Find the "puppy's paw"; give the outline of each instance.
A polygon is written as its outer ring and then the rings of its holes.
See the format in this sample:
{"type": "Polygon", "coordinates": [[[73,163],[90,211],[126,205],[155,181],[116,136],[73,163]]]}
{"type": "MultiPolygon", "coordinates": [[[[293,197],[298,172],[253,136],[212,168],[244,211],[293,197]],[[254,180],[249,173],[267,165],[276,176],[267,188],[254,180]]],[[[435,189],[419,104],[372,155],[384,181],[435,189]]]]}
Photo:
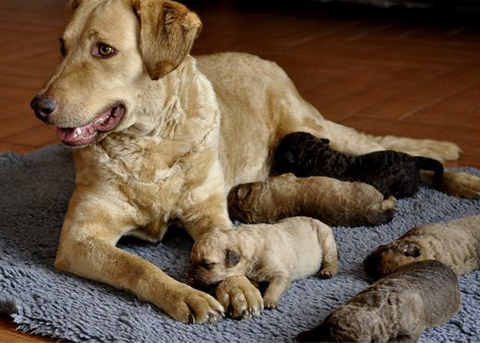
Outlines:
{"type": "Polygon", "coordinates": [[[263,300],[260,291],[252,285],[250,281],[244,276],[235,276],[222,281],[217,287],[216,294],[218,301],[227,309],[227,313],[232,317],[238,319],[249,318],[260,314],[264,307],[263,300]]]}
{"type": "Polygon", "coordinates": [[[325,279],[332,278],[338,271],[338,266],[330,265],[328,266],[326,266],[320,270],[317,274],[319,278],[325,279]]]}
{"type": "Polygon", "coordinates": [[[279,301],[279,299],[266,295],[263,299],[264,307],[267,308],[277,308],[279,301]]]}
{"type": "Polygon", "coordinates": [[[480,178],[474,175],[469,174],[460,172],[445,171],[443,175],[441,186],[442,191],[449,195],[467,198],[472,199],[476,199],[480,197],[480,178]]]}

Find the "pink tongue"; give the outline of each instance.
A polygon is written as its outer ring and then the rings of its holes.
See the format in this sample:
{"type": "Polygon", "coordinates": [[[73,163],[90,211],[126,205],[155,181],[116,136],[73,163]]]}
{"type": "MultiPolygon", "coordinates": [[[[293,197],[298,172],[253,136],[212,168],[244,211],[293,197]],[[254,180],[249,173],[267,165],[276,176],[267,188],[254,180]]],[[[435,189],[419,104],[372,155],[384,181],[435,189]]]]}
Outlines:
{"type": "Polygon", "coordinates": [[[98,130],[102,132],[111,130],[117,125],[123,114],[123,107],[116,106],[102,113],[90,123],[81,127],[73,128],[57,128],[57,133],[59,137],[63,142],[75,145],[82,144],[86,144],[94,140],[98,133],[98,130]]]}
{"type": "Polygon", "coordinates": [[[67,129],[57,128],[57,133],[61,141],[70,141],[74,139],[75,132],[75,128],[69,129],[67,129]]]}
{"type": "Polygon", "coordinates": [[[83,143],[93,138],[97,133],[96,129],[93,124],[89,124],[79,128],[57,128],[57,133],[61,141],[68,143],[75,143],[79,142],[83,143]]]}

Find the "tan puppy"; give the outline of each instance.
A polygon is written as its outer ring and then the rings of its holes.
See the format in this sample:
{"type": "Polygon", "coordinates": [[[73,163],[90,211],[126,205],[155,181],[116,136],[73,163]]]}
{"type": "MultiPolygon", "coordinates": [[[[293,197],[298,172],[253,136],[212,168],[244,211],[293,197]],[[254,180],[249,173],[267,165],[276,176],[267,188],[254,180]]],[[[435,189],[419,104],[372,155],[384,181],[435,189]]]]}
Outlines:
{"type": "Polygon", "coordinates": [[[346,304],[334,310],[318,327],[302,333],[297,336],[297,340],[304,342],[361,342],[365,343],[376,342],[382,343],[391,342],[414,342],[419,339],[421,333],[424,329],[444,324],[450,320],[459,310],[461,306],[461,296],[456,275],[450,268],[439,262],[430,260],[418,262],[403,266],[394,273],[380,280],[365,290],[359,293],[346,304]]]}
{"type": "Polygon", "coordinates": [[[457,220],[424,225],[416,227],[412,229],[392,243],[380,247],[368,256],[364,262],[366,272],[372,277],[377,278],[385,276],[393,272],[400,267],[406,264],[418,261],[435,259],[449,266],[459,275],[467,273],[480,268],[480,216],[472,216],[457,220]]]}
{"type": "Polygon", "coordinates": [[[383,195],[372,186],[358,182],[345,182],[326,177],[318,177],[298,178],[289,173],[269,178],[264,182],[242,184],[233,188],[228,195],[228,210],[231,219],[249,223],[272,223],[284,218],[296,216],[307,216],[318,219],[328,225],[337,226],[349,226],[378,225],[390,221],[394,216],[395,197],[384,200],[383,195]]]}
{"type": "Polygon", "coordinates": [[[337,248],[331,228],[317,220],[305,217],[294,217],[280,221],[274,225],[262,224],[242,226],[234,230],[207,233],[195,242],[191,255],[192,264],[189,278],[194,284],[203,285],[210,285],[235,276],[246,276],[250,279],[260,282],[265,281],[269,283],[263,298],[265,307],[269,308],[277,306],[279,298],[290,286],[291,281],[307,277],[316,273],[322,278],[331,278],[338,271],[337,248]]]}
{"type": "MultiPolygon", "coordinates": [[[[275,64],[247,54],[223,53],[195,59],[188,54],[202,26],[198,16],[179,3],[167,0],[71,0],[68,6],[66,27],[60,37],[62,61],[31,104],[38,118],[57,129],[60,140],[74,148],[76,186],[63,224],[55,268],[131,291],[141,298],[154,304],[176,319],[185,322],[205,323],[221,319],[223,308],[231,305],[235,308],[234,314],[239,317],[261,310],[262,300],[254,286],[243,276],[219,284],[220,291],[231,296],[221,304],[212,297],[173,279],[146,260],[115,247],[117,242],[123,235],[132,235],[150,241],[160,241],[171,223],[181,224],[194,239],[211,230],[232,228],[227,211],[226,196],[231,188],[240,183],[264,181],[269,173],[272,148],[289,132],[304,131],[330,139],[332,147],[343,152],[359,154],[386,149],[399,149],[414,155],[424,155],[442,160],[458,158],[459,148],[453,143],[393,137],[371,137],[325,119],[299,95],[294,85],[282,69],[275,64]],[[239,299],[233,306],[229,299],[239,299]]],[[[445,173],[442,186],[445,191],[459,196],[478,197],[480,189],[480,179],[463,173],[445,173]]]]}

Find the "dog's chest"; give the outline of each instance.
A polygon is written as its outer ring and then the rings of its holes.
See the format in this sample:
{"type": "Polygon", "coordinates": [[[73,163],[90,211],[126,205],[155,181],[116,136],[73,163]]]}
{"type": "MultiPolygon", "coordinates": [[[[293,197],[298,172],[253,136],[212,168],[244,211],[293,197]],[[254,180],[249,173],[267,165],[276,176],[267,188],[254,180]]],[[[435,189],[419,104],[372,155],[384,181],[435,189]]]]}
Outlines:
{"type": "Polygon", "coordinates": [[[127,147],[112,149],[99,156],[100,160],[94,163],[102,169],[98,171],[103,179],[107,178],[119,191],[130,206],[135,207],[138,214],[137,222],[139,226],[144,228],[152,234],[156,231],[162,231],[174,211],[185,182],[184,164],[166,161],[156,149],[147,149],[143,146],[133,144],[127,147]]]}

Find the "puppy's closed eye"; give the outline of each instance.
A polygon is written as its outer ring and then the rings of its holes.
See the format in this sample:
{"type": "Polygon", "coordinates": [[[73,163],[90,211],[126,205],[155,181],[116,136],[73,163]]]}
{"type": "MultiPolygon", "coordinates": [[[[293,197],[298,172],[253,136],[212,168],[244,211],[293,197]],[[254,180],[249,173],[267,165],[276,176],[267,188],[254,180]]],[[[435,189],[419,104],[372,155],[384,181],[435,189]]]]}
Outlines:
{"type": "Polygon", "coordinates": [[[205,269],[210,270],[214,267],[216,263],[208,261],[200,261],[202,262],[198,263],[198,267],[204,268],[205,269]]]}

